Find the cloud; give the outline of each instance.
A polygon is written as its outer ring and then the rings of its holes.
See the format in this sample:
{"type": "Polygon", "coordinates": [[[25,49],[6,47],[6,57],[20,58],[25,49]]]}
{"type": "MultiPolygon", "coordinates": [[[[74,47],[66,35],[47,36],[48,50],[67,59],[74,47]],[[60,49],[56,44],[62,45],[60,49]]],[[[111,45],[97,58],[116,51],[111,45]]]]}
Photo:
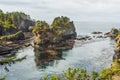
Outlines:
{"type": "Polygon", "coordinates": [[[0,8],[4,10],[5,11],[22,11],[26,13],[31,15],[33,18],[38,19],[42,19],[46,20],[54,18],[56,16],[64,15],[69,17],[73,19],[73,20],[88,21],[94,20],[103,21],[118,21],[120,17],[120,4],[120,0],[18,0],[10,0],[12,1],[6,0],[0,0],[0,8]]]}

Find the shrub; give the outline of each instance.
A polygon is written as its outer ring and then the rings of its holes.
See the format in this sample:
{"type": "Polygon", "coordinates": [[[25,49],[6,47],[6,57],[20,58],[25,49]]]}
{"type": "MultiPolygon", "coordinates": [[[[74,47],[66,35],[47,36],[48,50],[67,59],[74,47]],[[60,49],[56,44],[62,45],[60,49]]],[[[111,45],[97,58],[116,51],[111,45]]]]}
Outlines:
{"type": "MultiPolygon", "coordinates": [[[[0,37],[0,41],[4,41],[13,40],[17,39],[22,33],[22,31],[20,31],[14,34],[3,36],[0,37]]],[[[23,36],[22,37],[23,39],[23,36]]]]}
{"type": "Polygon", "coordinates": [[[45,30],[46,29],[50,29],[49,24],[44,21],[37,21],[36,20],[35,25],[32,31],[35,35],[39,34],[40,32],[45,30]]]}

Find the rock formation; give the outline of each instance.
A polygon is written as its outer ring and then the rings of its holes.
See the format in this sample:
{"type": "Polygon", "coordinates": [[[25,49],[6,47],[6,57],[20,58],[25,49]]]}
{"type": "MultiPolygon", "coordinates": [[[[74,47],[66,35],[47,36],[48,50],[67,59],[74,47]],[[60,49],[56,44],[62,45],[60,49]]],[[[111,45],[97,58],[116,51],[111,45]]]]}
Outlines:
{"type": "Polygon", "coordinates": [[[115,55],[114,53],[113,59],[120,59],[120,35],[118,35],[115,39],[115,55]]]}
{"type": "Polygon", "coordinates": [[[73,22],[70,21],[69,18],[65,17],[59,17],[55,18],[55,19],[52,24],[52,26],[50,26],[46,23],[47,22],[41,21],[36,22],[35,27],[33,30],[34,36],[35,34],[34,39],[34,44],[37,45],[44,47],[45,46],[46,48],[52,46],[56,47],[57,46],[59,45],[63,47],[61,44],[62,43],[69,39],[74,39],[76,36],[75,26],[74,26],[73,22]]]}
{"type": "Polygon", "coordinates": [[[34,26],[34,22],[30,20],[22,20],[19,26],[19,29],[25,32],[31,31],[29,29],[29,27],[34,26]]]}
{"type": "Polygon", "coordinates": [[[105,34],[106,35],[109,37],[114,38],[116,37],[119,31],[118,29],[114,28],[112,28],[111,31],[105,34]]]}
{"type": "Polygon", "coordinates": [[[2,36],[4,32],[3,31],[4,29],[1,25],[0,28],[0,36],[2,36]]]}

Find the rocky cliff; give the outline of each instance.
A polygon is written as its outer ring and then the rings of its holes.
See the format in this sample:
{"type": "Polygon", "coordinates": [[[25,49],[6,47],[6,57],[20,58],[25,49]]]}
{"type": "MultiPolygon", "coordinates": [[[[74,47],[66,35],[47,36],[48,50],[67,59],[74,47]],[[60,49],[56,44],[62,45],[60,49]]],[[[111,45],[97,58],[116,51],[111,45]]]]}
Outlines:
{"type": "Polygon", "coordinates": [[[120,59],[120,35],[118,33],[118,35],[115,39],[115,53],[113,59],[120,59]]]}
{"type": "Polygon", "coordinates": [[[55,18],[52,24],[52,26],[50,26],[45,22],[43,21],[39,22],[41,21],[36,22],[36,25],[34,29],[33,30],[34,36],[35,34],[34,39],[34,44],[37,45],[42,45],[47,46],[51,44],[54,45],[52,44],[57,44],[57,45],[63,41],[65,41],[69,39],[72,39],[76,37],[76,34],[75,27],[72,21],[68,20],[70,19],[66,17],[57,17],[58,19],[55,18]],[[63,20],[65,19],[67,18],[67,20],[63,20]]]}
{"type": "Polygon", "coordinates": [[[112,28],[111,31],[105,34],[106,35],[109,37],[114,38],[116,38],[118,33],[119,33],[119,30],[115,28],[112,28]]]}

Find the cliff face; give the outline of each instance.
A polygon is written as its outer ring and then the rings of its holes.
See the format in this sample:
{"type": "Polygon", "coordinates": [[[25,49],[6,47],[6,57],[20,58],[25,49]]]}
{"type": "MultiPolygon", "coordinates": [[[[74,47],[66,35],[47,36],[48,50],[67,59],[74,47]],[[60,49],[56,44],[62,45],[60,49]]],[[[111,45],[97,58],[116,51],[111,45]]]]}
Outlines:
{"type": "Polygon", "coordinates": [[[22,20],[20,24],[19,25],[19,29],[25,32],[31,31],[29,29],[29,27],[34,26],[34,22],[30,20],[22,20]]]}
{"type": "Polygon", "coordinates": [[[6,34],[11,34],[15,33],[20,30],[24,31],[25,32],[29,31],[29,27],[32,26],[34,26],[34,22],[30,17],[30,16],[24,13],[20,12],[10,12],[4,13],[0,8],[0,26],[1,26],[5,29],[4,32],[5,33],[1,33],[5,35],[6,34]],[[15,30],[16,28],[16,32],[15,30]]]}
{"type": "Polygon", "coordinates": [[[1,25],[0,28],[0,35],[1,37],[3,35],[3,31],[4,29],[1,25]]]}
{"type": "Polygon", "coordinates": [[[120,35],[118,35],[115,39],[115,53],[113,59],[120,59],[120,35]]]}
{"type": "Polygon", "coordinates": [[[34,37],[34,41],[35,45],[47,45],[47,46],[51,44],[57,44],[61,42],[66,40],[75,38],[77,34],[76,35],[75,27],[73,23],[74,22],[69,21],[71,20],[64,21],[62,22],[61,20],[66,17],[61,17],[57,20],[55,21],[57,22],[53,22],[51,27],[48,26],[47,28],[43,29],[44,28],[43,25],[47,23],[42,22],[38,24],[40,25],[35,26],[37,27],[36,31],[34,31],[35,35],[34,37]]]}
{"type": "Polygon", "coordinates": [[[115,48],[114,52],[115,52],[113,57],[113,61],[111,69],[113,73],[112,77],[113,79],[111,80],[120,80],[120,35],[118,30],[116,30],[118,29],[114,30],[115,34],[118,34],[116,35],[115,36],[115,48]]]}
{"type": "Polygon", "coordinates": [[[112,28],[111,31],[106,34],[107,36],[112,38],[116,38],[119,31],[118,29],[114,28],[112,28]]]}

